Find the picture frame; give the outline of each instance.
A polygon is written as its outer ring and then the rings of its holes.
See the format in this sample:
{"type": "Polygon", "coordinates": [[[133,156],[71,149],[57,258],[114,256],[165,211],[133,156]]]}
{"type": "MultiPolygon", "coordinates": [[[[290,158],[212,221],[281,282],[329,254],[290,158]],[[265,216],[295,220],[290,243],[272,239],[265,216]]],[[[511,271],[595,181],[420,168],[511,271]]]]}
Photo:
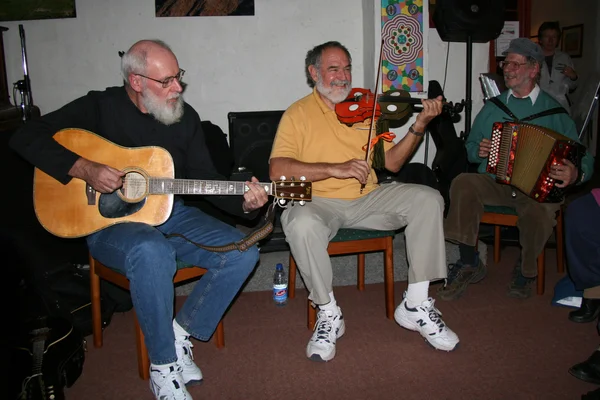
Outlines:
{"type": "Polygon", "coordinates": [[[209,17],[232,16],[255,16],[255,0],[155,0],[155,17],[193,17],[202,16],[209,17]]]}
{"type": "Polygon", "coordinates": [[[567,26],[562,28],[561,41],[561,50],[567,54],[572,58],[577,58],[582,57],[583,41],[583,24],[579,24],[577,25],[567,26]]]}
{"type": "Polygon", "coordinates": [[[0,22],[11,21],[24,21],[50,19],[58,19],[77,18],[76,7],[76,0],[45,0],[43,1],[4,1],[5,4],[0,8],[0,22]]]}

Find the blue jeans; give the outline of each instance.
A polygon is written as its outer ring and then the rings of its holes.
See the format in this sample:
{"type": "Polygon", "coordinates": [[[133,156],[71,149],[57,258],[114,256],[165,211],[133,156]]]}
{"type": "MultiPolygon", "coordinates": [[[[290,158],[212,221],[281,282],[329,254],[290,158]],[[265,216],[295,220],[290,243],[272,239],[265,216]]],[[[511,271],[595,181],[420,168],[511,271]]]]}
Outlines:
{"type": "Polygon", "coordinates": [[[177,237],[167,239],[163,234],[180,233],[193,241],[206,245],[219,246],[240,240],[244,235],[238,230],[204,213],[197,208],[185,206],[182,201],[176,201],[170,218],[162,225],[154,227],[141,223],[126,223],[113,226],[91,235],[87,239],[89,249],[93,257],[102,263],[124,274],[129,279],[133,305],[143,333],[151,362],[157,365],[171,363],[177,360],[174,344],[174,334],[172,325],[174,301],[174,291],[173,278],[176,272],[177,260],[205,268],[209,271],[199,280],[176,317],[177,322],[192,336],[203,341],[209,340],[225,311],[257,263],[259,255],[256,245],[244,252],[235,250],[223,253],[210,252],[199,248],[185,240],[177,237]]]}

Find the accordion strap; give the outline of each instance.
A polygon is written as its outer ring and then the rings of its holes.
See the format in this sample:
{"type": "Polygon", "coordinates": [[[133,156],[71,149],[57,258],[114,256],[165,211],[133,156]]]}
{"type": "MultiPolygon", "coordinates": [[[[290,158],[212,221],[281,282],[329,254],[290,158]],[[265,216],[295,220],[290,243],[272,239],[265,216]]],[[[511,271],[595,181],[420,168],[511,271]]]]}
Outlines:
{"type": "Polygon", "coordinates": [[[568,112],[562,107],[554,107],[556,108],[549,109],[529,116],[520,120],[521,122],[525,122],[529,121],[546,116],[564,113],[564,114],[568,114],[568,112]]]}
{"type": "Polygon", "coordinates": [[[564,113],[567,114],[569,113],[562,107],[557,107],[546,110],[520,119],[509,109],[507,105],[501,102],[498,97],[494,97],[489,99],[490,101],[503,111],[516,122],[527,122],[539,118],[546,116],[564,113]]]}

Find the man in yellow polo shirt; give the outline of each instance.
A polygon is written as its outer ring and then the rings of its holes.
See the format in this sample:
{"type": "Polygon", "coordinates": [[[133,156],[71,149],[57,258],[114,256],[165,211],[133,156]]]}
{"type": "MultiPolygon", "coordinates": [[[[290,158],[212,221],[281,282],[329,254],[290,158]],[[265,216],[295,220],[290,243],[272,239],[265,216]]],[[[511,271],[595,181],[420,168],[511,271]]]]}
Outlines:
{"type": "MultiPolygon", "coordinates": [[[[284,114],[280,122],[270,158],[270,177],[275,180],[283,176],[304,176],[313,183],[313,201],[302,207],[289,207],[283,213],[281,219],[283,229],[305,283],[310,293],[309,297],[319,308],[317,324],[306,350],[307,357],[316,361],[328,361],[334,358],[336,351],[336,340],[345,333],[345,322],[333,293],[333,277],[331,264],[327,251],[328,243],[340,228],[349,228],[379,230],[394,230],[406,226],[405,234],[409,264],[408,288],[401,303],[395,311],[395,319],[402,327],[419,332],[435,349],[452,351],[459,342],[457,335],[446,326],[428,293],[430,281],[446,278],[446,259],[443,228],[443,216],[444,202],[439,192],[426,186],[400,183],[378,186],[375,172],[365,160],[364,147],[368,140],[368,125],[356,124],[351,127],[339,122],[335,110],[335,105],[346,99],[352,87],[351,70],[351,57],[347,49],[338,42],[328,42],[315,47],[307,53],[305,65],[308,83],[313,89],[312,93],[292,105],[284,114]]],[[[408,159],[420,142],[427,124],[442,111],[441,98],[423,101],[423,109],[405,137],[396,144],[385,143],[385,168],[396,173],[408,159]]]]}

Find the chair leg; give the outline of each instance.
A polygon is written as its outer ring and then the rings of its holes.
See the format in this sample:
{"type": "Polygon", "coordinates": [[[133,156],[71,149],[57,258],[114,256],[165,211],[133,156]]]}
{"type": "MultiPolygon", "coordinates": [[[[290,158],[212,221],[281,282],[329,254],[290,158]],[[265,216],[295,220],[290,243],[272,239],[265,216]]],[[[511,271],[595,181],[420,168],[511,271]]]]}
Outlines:
{"type": "Polygon", "coordinates": [[[149,380],[149,372],[150,362],[147,349],[145,343],[144,336],[138,321],[137,316],[134,311],[135,325],[136,343],[138,362],[138,370],[140,378],[144,380],[149,380]]]}
{"type": "Polygon", "coordinates": [[[501,240],[501,232],[500,227],[501,226],[497,225],[494,228],[494,262],[499,264],[500,260],[500,256],[501,248],[500,244],[501,240]]]}
{"type": "Polygon", "coordinates": [[[289,279],[288,284],[288,298],[291,299],[295,298],[296,278],[296,271],[297,267],[294,259],[290,251],[289,263],[288,278],[289,279]]]}
{"type": "Polygon", "coordinates": [[[90,254],[89,258],[90,274],[91,309],[92,313],[92,330],[94,347],[99,348],[103,346],[103,336],[101,314],[101,300],[100,277],[95,272],[95,260],[90,254]]]}
{"type": "Polygon", "coordinates": [[[555,235],[556,233],[556,245],[557,265],[557,269],[559,273],[565,273],[564,262],[564,242],[563,219],[562,210],[559,210],[558,212],[556,228],[555,235]]]}
{"type": "Polygon", "coordinates": [[[538,255],[537,262],[537,267],[538,271],[537,280],[537,293],[538,295],[542,295],[544,294],[545,286],[545,250],[544,248],[539,256],[538,255]]]}
{"type": "Polygon", "coordinates": [[[308,310],[307,327],[309,330],[313,330],[316,323],[316,307],[313,307],[312,304],[311,300],[308,300],[308,310]]]}
{"type": "Polygon", "coordinates": [[[393,320],[394,316],[395,301],[394,290],[394,276],[393,253],[393,241],[392,237],[385,238],[387,242],[386,244],[387,246],[384,252],[384,280],[385,290],[386,314],[388,319],[393,320]]]}
{"type": "Polygon", "coordinates": [[[216,329],[215,336],[215,341],[216,347],[220,349],[224,347],[225,346],[224,329],[223,320],[221,320],[218,325],[216,329]]]}
{"type": "Polygon", "coordinates": [[[357,289],[360,291],[364,291],[365,287],[365,253],[359,253],[357,257],[357,289]]]}

